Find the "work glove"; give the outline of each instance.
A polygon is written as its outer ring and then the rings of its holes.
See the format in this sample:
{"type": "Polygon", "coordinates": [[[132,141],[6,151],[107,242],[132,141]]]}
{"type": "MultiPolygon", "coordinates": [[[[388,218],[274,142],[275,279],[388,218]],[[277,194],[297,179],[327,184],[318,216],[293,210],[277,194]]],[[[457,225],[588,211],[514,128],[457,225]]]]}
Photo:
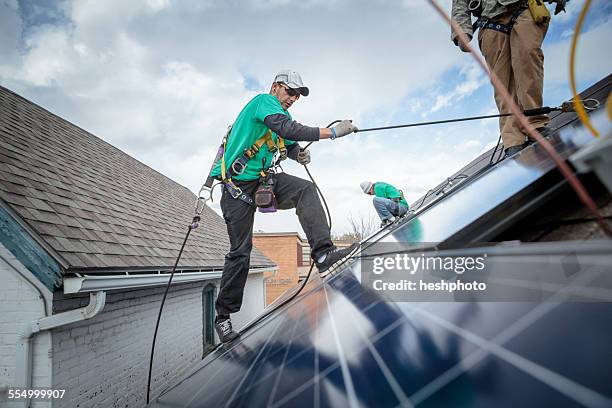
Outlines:
{"type": "MultiPolygon", "coordinates": [[[[457,45],[460,49],[461,51],[465,52],[469,52],[469,50],[466,44],[464,44],[460,39],[458,35],[454,40],[455,45],[457,45]]],[[[465,34],[468,39],[468,42],[472,40],[472,36],[471,35],[466,33],[467,34],[465,34]]]]}
{"type": "Polygon", "coordinates": [[[563,11],[565,12],[565,8],[567,1],[568,0],[548,0],[549,5],[550,4],[554,2],[556,5],[554,13],[554,15],[556,15],[563,11]]]}
{"type": "Polygon", "coordinates": [[[342,120],[338,125],[331,129],[334,134],[333,139],[345,136],[351,133],[358,131],[358,128],[354,125],[352,124],[352,120],[342,120]]]}
{"type": "Polygon", "coordinates": [[[305,149],[300,149],[299,153],[298,153],[296,161],[300,164],[305,165],[309,164],[311,161],[311,156],[309,150],[305,149]]]}

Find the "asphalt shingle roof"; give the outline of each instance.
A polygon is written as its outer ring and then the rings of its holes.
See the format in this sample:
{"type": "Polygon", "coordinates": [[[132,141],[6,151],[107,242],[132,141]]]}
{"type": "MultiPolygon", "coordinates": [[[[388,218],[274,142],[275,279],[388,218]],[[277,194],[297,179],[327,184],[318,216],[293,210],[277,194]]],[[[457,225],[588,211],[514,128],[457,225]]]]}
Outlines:
{"type": "MultiPolygon", "coordinates": [[[[193,215],[196,195],[184,187],[95,136],[27,100],[5,88],[0,87],[0,196],[62,259],[73,270],[85,269],[92,270],[110,268],[130,269],[147,268],[168,268],[173,265],[193,215]]],[[[180,266],[198,268],[221,268],[229,243],[223,218],[207,207],[202,215],[201,226],[192,232],[182,257],[180,266]]],[[[271,261],[254,248],[251,260],[252,267],[274,265],[271,261]]]]}

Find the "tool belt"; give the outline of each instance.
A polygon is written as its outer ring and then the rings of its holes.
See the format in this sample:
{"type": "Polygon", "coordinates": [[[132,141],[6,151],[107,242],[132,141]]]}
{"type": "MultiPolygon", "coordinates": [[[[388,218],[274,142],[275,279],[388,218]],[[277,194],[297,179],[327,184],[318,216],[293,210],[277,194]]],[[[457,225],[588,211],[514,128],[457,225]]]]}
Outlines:
{"type": "Polygon", "coordinates": [[[516,22],[521,13],[529,7],[527,2],[524,1],[516,8],[512,14],[510,21],[508,23],[504,24],[497,22],[492,21],[486,18],[481,16],[473,23],[472,27],[474,32],[479,28],[482,30],[488,29],[497,31],[506,34],[510,34],[513,26],[516,22]]]}

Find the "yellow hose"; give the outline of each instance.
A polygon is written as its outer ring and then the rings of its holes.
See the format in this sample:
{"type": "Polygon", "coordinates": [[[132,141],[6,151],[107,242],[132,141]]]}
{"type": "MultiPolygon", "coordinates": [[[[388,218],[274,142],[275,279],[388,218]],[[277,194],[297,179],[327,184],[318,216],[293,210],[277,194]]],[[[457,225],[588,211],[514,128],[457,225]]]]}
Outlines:
{"type": "Polygon", "coordinates": [[[589,130],[595,137],[599,137],[599,132],[593,127],[583,106],[582,101],[577,91],[575,79],[575,54],[577,43],[582,25],[584,21],[587,11],[591,4],[591,0],[586,0],[586,1],[582,9],[576,25],[573,37],[570,56],[570,84],[573,95],[574,95],[573,100],[575,110],[582,124],[589,129],[589,130]]]}

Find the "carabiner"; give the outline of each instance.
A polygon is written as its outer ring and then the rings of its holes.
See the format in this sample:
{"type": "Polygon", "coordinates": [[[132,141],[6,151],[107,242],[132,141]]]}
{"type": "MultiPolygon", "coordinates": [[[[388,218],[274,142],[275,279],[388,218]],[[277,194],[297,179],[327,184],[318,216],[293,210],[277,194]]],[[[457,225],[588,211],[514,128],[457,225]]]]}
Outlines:
{"type": "MultiPolygon", "coordinates": [[[[583,108],[588,111],[592,111],[600,107],[600,103],[597,99],[591,98],[581,100],[583,108]]],[[[560,108],[561,112],[575,112],[574,101],[570,99],[570,101],[563,102],[560,108]]]]}
{"type": "Polygon", "coordinates": [[[596,99],[592,98],[590,98],[582,100],[583,107],[587,110],[591,111],[599,108],[600,106],[600,101],[596,99]]]}
{"type": "Polygon", "coordinates": [[[471,12],[473,12],[479,9],[481,5],[481,0],[473,0],[468,3],[468,10],[471,12]]]}
{"type": "Polygon", "coordinates": [[[203,185],[198,193],[198,197],[195,204],[195,215],[201,215],[207,202],[208,201],[212,202],[213,200],[212,195],[212,191],[214,187],[210,188],[203,185]]]}

